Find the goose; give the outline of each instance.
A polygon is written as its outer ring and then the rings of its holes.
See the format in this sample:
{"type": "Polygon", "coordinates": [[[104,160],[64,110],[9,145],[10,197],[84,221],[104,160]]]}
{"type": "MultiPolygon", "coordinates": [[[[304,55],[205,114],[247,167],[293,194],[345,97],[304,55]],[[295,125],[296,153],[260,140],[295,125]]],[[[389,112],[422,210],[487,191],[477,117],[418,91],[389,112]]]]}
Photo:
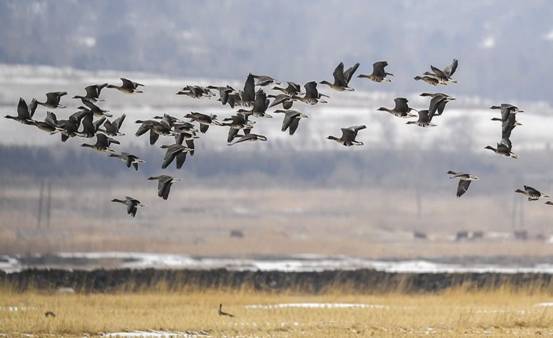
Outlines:
{"type": "Polygon", "coordinates": [[[125,78],[120,78],[121,82],[122,80],[122,85],[118,86],[110,84],[107,85],[107,88],[113,88],[125,93],[131,94],[134,93],[143,93],[143,91],[138,89],[138,87],[142,87],[145,85],[130,80],[125,78]]]}
{"type": "Polygon", "coordinates": [[[484,148],[492,151],[496,153],[497,154],[502,155],[516,159],[518,158],[518,155],[514,154],[511,150],[512,150],[512,144],[510,140],[511,139],[507,139],[503,138],[500,143],[497,143],[497,148],[490,146],[489,145],[484,148]]]}
{"type": "Polygon", "coordinates": [[[255,100],[255,94],[256,96],[255,89],[254,76],[250,73],[247,78],[242,92],[240,94],[240,101],[241,105],[245,106],[249,106],[253,104],[255,100]]]}
{"type": "Polygon", "coordinates": [[[68,120],[57,120],[55,114],[51,113],[48,115],[47,113],[47,117],[51,121],[55,121],[57,128],[61,133],[61,138],[62,142],[66,142],[69,137],[74,137],[78,135],[78,129],[81,123],[81,120],[87,115],[87,111],[78,111],[69,116],[68,120]]]}
{"type": "Polygon", "coordinates": [[[191,155],[193,155],[194,151],[194,145],[193,140],[200,137],[196,135],[196,131],[194,127],[191,127],[186,124],[179,124],[174,126],[173,133],[175,139],[175,143],[181,144],[186,141],[188,148],[192,148],[191,155]]]}
{"type": "Polygon", "coordinates": [[[461,197],[468,189],[472,181],[479,180],[479,177],[475,176],[475,175],[458,172],[452,171],[451,170],[447,172],[450,177],[450,179],[453,179],[458,178],[459,180],[457,191],[457,197],[461,197]]]}
{"type": "Polygon", "coordinates": [[[334,136],[328,136],[327,139],[333,140],[345,146],[362,145],[365,143],[358,141],[355,140],[359,131],[366,128],[366,125],[354,126],[346,128],[341,128],[342,133],[342,137],[338,138],[334,136]]]}
{"type": "Polygon", "coordinates": [[[432,119],[434,116],[439,116],[443,114],[446,104],[451,101],[455,100],[455,98],[443,93],[423,93],[419,96],[426,97],[431,97],[429,108],[428,111],[432,119]]]}
{"type": "Polygon", "coordinates": [[[60,105],[60,101],[62,96],[67,95],[67,92],[48,92],[50,93],[46,93],[46,101],[44,102],[37,101],[37,104],[50,108],[67,108],[64,106],[60,105]]]}
{"type": "Polygon", "coordinates": [[[148,180],[157,180],[158,182],[158,196],[164,199],[165,200],[167,200],[170,192],[171,185],[175,182],[179,181],[181,180],[168,175],[161,175],[159,176],[153,176],[148,178],[148,180]]]}
{"type": "Polygon", "coordinates": [[[124,200],[118,199],[117,198],[110,200],[113,202],[124,204],[127,206],[127,213],[133,217],[135,217],[137,212],[137,207],[141,207],[143,206],[140,201],[134,198],[127,196],[126,196],[124,200]]]}
{"type": "Polygon", "coordinates": [[[54,135],[58,130],[57,123],[56,115],[51,112],[47,112],[47,115],[44,121],[40,121],[32,120],[33,124],[39,129],[54,135]]]}
{"type": "Polygon", "coordinates": [[[205,88],[200,86],[193,85],[193,86],[188,85],[178,92],[177,91],[177,95],[183,95],[188,96],[193,98],[210,97],[214,95],[209,88],[205,88]]]}
{"type": "Polygon", "coordinates": [[[122,114],[122,115],[113,121],[108,120],[103,124],[104,130],[103,130],[107,135],[114,136],[122,136],[126,134],[124,134],[119,131],[126,117],[126,114],[122,114]]]}
{"type": "Polygon", "coordinates": [[[232,142],[237,135],[239,130],[243,129],[245,134],[248,134],[253,127],[254,121],[248,121],[248,116],[240,113],[224,119],[221,125],[230,127],[229,130],[227,140],[228,143],[232,142]]]}
{"type": "Polygon", "coordinates": [[[266,93],[261,89],[256,92],[254,101],[253,106],[251,110],[247,110],[241,109],[237,111],[246,115],[253,115],[257,117],[266,117],[270,118],[273,117],[265,112],[269,108],[270,101],[267,97],[266,93]]]}
{"type": "Polygon", "coordinates": [[[345,90],[349,91],[353,91],[353,88],[347,87],[353,75],[359,66],[361,64],[357,63],[345,71],[344,70],[344,65],[342,61],[335,69],[333,73],[334,83],[331,83],[327,81],[321,81],[320,84],[324,84],[335,90],[339,91],[343,91],[345,90]]]}
{"type": "Polygon", "coordinates": [[[255,81],[255,86],[266,86],[273,83],[279,84],[280,83],[273,78],[273,77],[265,75],[253,75],[252,73],[253,78],[257,81],[255,81]]]}
{"type": "Polygon", "coordinates": [[[247,142],[264,141],[268,140],[266,136],[252,133],[244,131],[246,135],[241,136],[238,140],[231,142],[228,143],[229,146],[234,145],[238,143],[247,142]]]}
{"type": "Polygon", "coordinates": [[[227,316],[233,318],[231,317],[236,317],[233,314],[225,312],[222,309],[222,304],[219,304],[218,313],[219,316],[227,316]]]}
{"type": "Polygon", "coordinates": [[[209,89],[218,90],[219,92],[219,97],[218,101],[219,101],[223,104],[221,105],[225,105],[228,103],[231,107],[232,109],[238,102],[239,104],[241,100],[240,95],[241,94],[232,87],[227,85],[225,86],[210,86],[206,87],[209,89]]]}
{"type": "Polygon", "coordinates": [[[305,103],[309,104],[314,105],[318,103],[328,103],[324,100],[320,98],[325,97],[329,98],[328,97],[327,95],[319,93],[317,87],[317,82],[313,81],[309,82],[308,82],[304,85],[305,91],[305,95],[302,97],[294,96],[294,98],[305,103]]]}
{"type": "Polygon", "coordinates": [[[52,311],[46,311],[44,314],[44,315],[47,319],[49,317],[55,318],[56,316],[56,314],[52,311]]]}
{"type": "Polygon", "coordinates": [[[183,166],[186,158],[186,153],[193,149],[191,149],[180,144],[174,144],[170,145],[162,145],[161,148],[163,149],[167,149],[163,161],[162,165],[162,169],[166,169],[176,158],[176,168],[179,169],[183,166]]]}
{"type": "Polygon", "coordinates": [[[125,163],[128,168],[132,167],[131,166],[131,165],[136,169],[134,170],[138,171],[139,164],[141,164],[145,162],[145,161],[141,159],[137,156],[126,152],[122,152],[118,154],[117,153],[113,153],[108,155],[110,157],[118,158],[125,163]]]}
{"type": "Polygon", "coordinates": [[[171,135],[171,125],[167,122],[168,121],[164,119],[160,121],[152,120],[138,120],[134,122],[141,124],[139,128],[135,134],[136,136],[140,136],[144,134],[149,131],[150,133],[150,145],[155,144],[158,139],[160,135],[171,135]]]}
{"type": "Polygon", "coordinates": [[[217,121],[217,115],[210,114],[210,115],[197,112],[192,112],[185,115],[185,118],[187,118],[200,124],[200,132],[202,133],[206,133],[209,128],[210,125],[221,125],[219,121],[217,121]]]}
{"type": "Polygon", "coordinates": [[[83,147],[86,147],[94,149],[97,151],[104,152],[115,152],[114,150],[110,148],[111,143],[112,144],[120,144],[120,142],[112,138],[107,137],[106,135],[101,133],[97,133],[96,136],[96,143],[94,144],[88,144],[84,143],[80,145],[83,147]]]}
{"type": "Polygon", "coordinates": [[[452,76],[455,72],[458,66],[458,61],[457,59],[453,59],[452,63],[444,68],[445,69],[440,69],[436,67],[431,65],[431,69],[435,76],[439,79],[440,83],[445,84],[449,83],[449,82],[453,83],[457,83],[457,81],[452,79],[452,76]]]}
{"type": "Polygon", "coordinates": [[[430,73],[426,72],[421,76],[415,76],[414,79],[418,81],[419,80],[421,80],[427,83],[428,84],[435,86],[439,84],[440,82],[439,78],[438,78],[434,75],[430,73]]]}
{"type": "Polygon", "coordinates": [[[17,116],[6,115],[5,118],[14,120],[23,124],[30,125],[34,124],[32,118],[36,110],[38,102],[34,98],[31,102],[29,107],[26,102],[23,98],[20,98],[18,103],[17,112],[17,116]]]}
{"type": "Polygon", "coordinates": [[[274,99],[269,106],[269,108],[272,107],[282,104],[283,108],[286,109],[290,109],[293,105],[293,96],[286,94],[282,93],[284,94],[272,95],[268,95],[269,98],[273,98],[274,99]]]}
{"type": "Polygon", "coordinates": [[[276,110],[275,113],[281,113],[285,114],[282,125],[281,130],[281,131],[285,132],[288,129],[290,135],[293,135],[297,129],[299,125],[299,122],[301,118],[309,118],[309,116],[301,112],[294,110],[276,110]]]}
{"type": "Polygon", "coordinates": [[[384,111],[389,113],[397,117],[406,118],[416,117],[416,115],[410,113],[411,110],[416,110],[408,106],[408,102],[407,98],[399,97],[394,99],[395,106],[391,109],[385,107],[381,107],[376,110],[380,111],[384,111]]]}
{"type": "MultiPolygon", "coordinates": [[[[372,73],[368,75],[362,74],[358,75],[358,78],[366,78],[376,82],[381,82],[385,80],[386,76],[393,76],[393,74],[386,72],[384,68],[388,66],[388,62],[384,61],[380,61],[373,63],[373,71],[372,73]]],[[[392,81],[390,79],[386,79],[387,83],[392,81]]]]}
{"type": "Polygon", "coordinates": [[[77,95],[72,98],[76,99],[80,99],[82,100],[84,99],[92,101],[98,101],[102,89],[108,86],[108,83],[104,83],[102,84],[98,84],[92,85],[85,87],[86,94],[85,96],[81,96],[77,95]]]}
{"type": "Polygon", "coordinates": [[[509,104],[504,103],[499,106],[495,105],[490,107],[490,109],[497,110],[501,110],[501,118],[495,118],[495,117],[490,120],[495,121],[502,121],[502,129],[504,134],[509,135],[506,137],[510,137],[510,132],[517,126],[523,125],[516,120],[516,113],[524,112],[516,106],[509,104]]]}
{"type": "Polygon", "coordinates": [[[94,115],[99,116],[113,117],[112,116],[112,115],[107,113],[110,111],[102,109],[91,101],[87,99],[81,99],[84,106],[79,106],[78,109],[86,110],[91,111],[94,115]]]}
{"type": "Polygon", "coordinates": [[[433,127],[437,125],[431,123],[432,117],[432,116],[428,110],[421,110],[419,111],[418,112],[418,120],[416,121],[407,121],[406,124],[415,124],[419,126],[420,127],[433,127]]]}
{"type": "Polygon", "coordinates": [[[291,96],[299,94],[301,92],[301,88],[299,84],[292,82],[287,82],[287,87],[284,88],[284,87],[275,86],[271,89],[276,90],[281,92],[284,94],[290,95],[291,96]]]}
{"type": "Polygon", "coordinates": [[[99,129],[100,126],[105,122],[106,118],[104,117],[101,118],[96,121],[93,121],[93,115],[91,112],[87,112],[87,113],[83,118],[81,121],[82,123],[83,128],[81,132],[79,132],[79,136],[90,138],[90,137],[94,137],[99,129]]]}
{"type": "Polygon", "coordinates": [[[516,193],[519,193],[524,195],[528,197],[528,201],[535,201],[540,199],[541,198],[550,198],[550,196],[541,192],[534,188],[526,185],[523,186],[524,190],[518,189],[515,190],[516,193]]]}

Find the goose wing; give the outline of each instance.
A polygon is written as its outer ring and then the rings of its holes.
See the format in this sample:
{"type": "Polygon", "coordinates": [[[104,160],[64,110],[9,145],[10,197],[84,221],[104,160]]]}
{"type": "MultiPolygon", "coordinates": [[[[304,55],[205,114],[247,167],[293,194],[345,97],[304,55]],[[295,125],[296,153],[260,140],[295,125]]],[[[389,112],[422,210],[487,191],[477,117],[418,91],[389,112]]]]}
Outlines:
{"type": "Polygon", "coordinates": [[[453,59],[452,63],[446,67],[444,68],[443,73],[445,73],[449,79],[455,72],[458,66],[458,61],[457,59],[453,59]]]}
{"type": "Polygon", "coordinates": [[[23,98],[20,98],[17,109],[18,118],[23,119],[29,119],[31,118],[27,104],[23,98]]]}
{"type": "Polygon", "coordinates": [[[410,111],[410,107],[408,105],[408,101],[406,98],[400,97],[399,98],[395,98],[394,101],[395,105],[394,110],[395,111],[403,113],[407,113],[410,111]]]}
{"type": "Polygon", "coordinates": [[[457,193],[457,197],[461,197],[468,189],[471,183],[471,181],[470,180],[466,180],[460,179],[458,184],[457,193]]]}
{"type": "Polygon", "coordinates": [[[380,62],[375,62],[373,65],[373,73],[371,73],[375,76],[381,77],[385,77],[386,75],[385,69],[384,68],[389,64],[385,61],[378,61],[380,62]]]}
{"type": "Polygon", "coordinates": [[[350,81],[356,71],[360,65],[360,63],[356,63],[356,64],[349,68],[344,72],[344,77],[346,82],[346,86],[350,81]]]}
{"type": "Polygon", "coordinates": [[[347,83],[344,72],[344,66],[343,62],[340,62],[340,63],[335,69],[333,73],[334,80],[334,84],[340,86],[347,86],[347,83]]]}
{"type": "Polygon", "coordinates": [[[307,82],[304,86],[306,92],[305,95],[306,98],[318,99],[319,98],[319,94],[317,88],[317,83],[314,81],[310,81],[312,82],[307,82]]]}
{"type": "Polygon", "coordinates": [[[254,78],[252,74],[249,74],[246,80],[243,90],[242,97],[242,101],[249,102],[251,102],[255,100],[255,87],[254,78]]]}
{"type": "Polygon", "coordinates": [[[122,114],[121,116],[114,121],[115,126],[116,124],[117,130],[118,132],[122,125],[122,124],[126,117],[126,114],[122,114]]]}
{"type": "Polygon", "coordinates": [[[294,134],[297,129],[299,125],[300,118],[296,117],[292,117],[291,120],[291,122],[289,124],[289,134],[292,135],[294,134]]]}

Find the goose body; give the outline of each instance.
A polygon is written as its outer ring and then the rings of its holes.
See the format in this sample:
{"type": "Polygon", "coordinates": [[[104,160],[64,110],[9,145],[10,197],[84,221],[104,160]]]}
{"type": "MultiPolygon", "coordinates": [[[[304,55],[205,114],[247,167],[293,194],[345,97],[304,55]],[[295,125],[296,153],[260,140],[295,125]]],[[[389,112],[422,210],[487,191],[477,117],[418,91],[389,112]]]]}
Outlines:
{"type": "Polygon", "coordinates": [[[338,138],[334,136],[328,136],[327,139],[329,139],[341,144],[345,146],[362,145],[365,143],[358,141],[355,140],[359,131],[366,128],[365,124],[359,126],[354,126],[346,128],[341,129],[342,133],[342,137],[338,138]]]}
{"type": "Polygon", "coordinates": [[[538,190],[532,187],[525,185],[524,184],[523,189],[516,189],[515,192],[518,193],[522,194],[528,197],[528,201],[536,201],[542,198],[550,198],[550,196],[541,192],[538,190]]]}
{"type": "Polygon", "coordinates": [[[126,152],[122,152],[117,154],[118,153],[109,154],[109,157],[113,157],[118,158],[123,162],[125,163],[128,168],[133,167],[137,171],[140,163],[141,164],[145,162],[145,161],[141,159],[137,156],[126,152]]]}
{"type": "Polygon", "coordinates": [[[158,182],[158,196],[164,199],[165,200],[167,200],[170,192],[171,187],[174,182],[178,181],[178,179],[168,175],[159,175],[161,176],[157,176],[149,177],[148,180],[157,180],[158,182]]]}
{"type": "Polygon", "coordinates": [[[344,65],[342,61],[335,69],[333,73],[334,80],[333,84],[327,81],[321,81],[320,83],[326,85],[335,90],[340,91],[353,91],[353,88],[348,87],[350,81],[353,75],[359,66],[361,64],[357,63],[351,67],[344,71],[344,65]]]}
{"type": "Polygon", "coordinates": [[[127,196],[126,196],[124,200],[118,199],[112,199],[112,202],[120,203],[126,205],[127,209],[127,213],[133,217],[135,217],[137,212],[137,208],[143,206],[140,201],[134,198],[127,196]]]}
{"type": "Polygon", "coordinates": [[[448,171],[448,175],[450,175],[450,179],[459,179],[457,190],[457,197],[461,197],[464,193],[465,194],[469,187],[472,181],[479,180],[477,176],[470,174],[452,171],[448,171]]]}
{"type": "Polygon", "coordinates": [[[373,64],[373,70],[371,74],[365,75],[367,74],[362,74],[358,75],[358,78],[366,78],[375,82],[381,82],[385,80],[388,82],[392,82],[391,81],[390,79],[386,79],[387,76],[392,76],[394,75],[385,71],[385,67],[388,66],[388,62],[384,61],[379,61],[374,63],[373,64]]]}
{"type": "Polygon", "coordinates": [[[395,106],[392,108],[381,107],[376,110],[387,112],[397,117],[405,118],[416,117],[416,115],[410,114],[410,110],[415,110],[408,106],[408,102],[407,98],[399,97],[394,99],[395,106]]]}
{"type": "Polygon", "coordinates": [[[43,102],[37,101],[37,104],[44,106],[48,108],[54,108],[52,109],[59,108],[65,108],[65,106],[60,105],[60,103],[61,97],[67,95],[67,92],[48,92],[50,93],[46,93],[46,101],[43,102]]]}
{"type": "Polygon", "coordinates": [[[143,93],[143,91],[138,89],[139,87],[143,87],[144,85],[137,82],[135,82],[125,78],[121,78],[119,79],[123,82],[120,86],[109,84],[108,83],[107,88],[113,88],[118,90],[124,93],[130,94],[135,93],[143,93]]]}

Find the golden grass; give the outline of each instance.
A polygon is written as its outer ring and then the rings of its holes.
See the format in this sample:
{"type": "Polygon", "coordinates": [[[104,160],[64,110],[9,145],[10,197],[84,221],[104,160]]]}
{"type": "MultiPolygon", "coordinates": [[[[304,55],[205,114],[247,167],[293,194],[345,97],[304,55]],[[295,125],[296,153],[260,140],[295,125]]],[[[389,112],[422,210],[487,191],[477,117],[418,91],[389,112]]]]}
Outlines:
{"type": "Polygon", "coordinates": [[[237,291],[171,292],[161,290],[140,293],[78,294],[51,294],[34,291],[19,293],[4,289],[0,291],[0,332],[13,336],[24,333],[30,333],[42,336],[81,336],[85,333],[96,335],[106,332],[141,330],[204,331],[215,337],[260,337],[331,337],[390,336],[436,334],[440,336],[481,335],[526,335],[553,334],[553,308],[535,305],[553,299],[553,295],[541,292],[515,291],[504,288],[493,291],[470,292],[463,289],[450,290],[440,294],[411,295],[397,293],[374,295],[355,295],[329,292],[323,295],[279,294],[258,293],[246,290],[237,291]],[[365,308],[247,308],[248,304],[306,303],[356,303],[373,305],[365,308]],[[219,302],[224,303],[224,310],[236,314],[235,318],[219,317],[217,311],[219,302]],[[49,319],[44,316],[45,311],[52,311],[58,316],[49,319]],[[18,311],[8,311],[9,306],[18,307],[18,311]]]}

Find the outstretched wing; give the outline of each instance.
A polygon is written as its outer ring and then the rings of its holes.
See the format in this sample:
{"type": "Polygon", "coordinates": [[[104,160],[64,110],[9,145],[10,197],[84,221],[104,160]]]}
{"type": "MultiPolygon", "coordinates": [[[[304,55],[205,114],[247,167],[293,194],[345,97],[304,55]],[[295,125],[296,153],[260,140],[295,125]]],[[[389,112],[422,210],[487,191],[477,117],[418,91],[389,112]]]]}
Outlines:
{"type": "Polygon", "coordinates": [[[340,62],[340,63],[335,69],[333,73],[334,81],[335,84],[341,86],[347,86],[347,83],[344,72],[344,66],[343,62],[340,62]]]}
{"type": "Polygon", "coordinates": [[[357,63],[351,67],[344,72],[344,76],[346,81],[346,84],[350,84],[349,83],[353,75],[359,67],[360,63],[357,63]]]}
{"type": "Polygon", "coordinates": [[[471,183],[471,180],[464,180],[460,179],[459,182],[457,192],[457,197],[461,197],[468,189],[471,183]]]}
{"type": "Polygon", "coordinates": [[[443,71],[447,76],[447,77],[451,77],[455,72],[458,66],[458,61],[457,59],[453,59],[452,63],[446,67],[445,67],[443,71]]]}

